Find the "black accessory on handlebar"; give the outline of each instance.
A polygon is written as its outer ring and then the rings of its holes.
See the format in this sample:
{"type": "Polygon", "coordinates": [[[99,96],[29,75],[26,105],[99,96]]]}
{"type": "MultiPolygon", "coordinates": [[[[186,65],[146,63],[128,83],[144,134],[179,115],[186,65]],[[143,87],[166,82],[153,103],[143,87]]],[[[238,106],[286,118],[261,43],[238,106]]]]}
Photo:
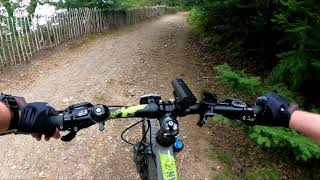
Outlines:
{"type": "Polygon", "coordinates": [[[63,115],[59,115],[63,118],[63,122],[59,125],[59,129],[65,131],[67,130],[70,131],[67,135],[61,137],[62,142],[63,141],[69,141],[73,139],[76,135],[77,132],[81,129],[87,128],[88,127],[96,123],[100,124],[99,130],[104,130],[100,127],[104,127],[104,122],[109,116],[109,110],[107,106],[101,104],[93,105],[91,103],[85,102],[81,103],[70,106],[63,112],[63,115]]]}
{"type": "Polygon", "coordinates": [[[214,116],[216,114],[220,114],[228,118],[233,119],[238,119],[242,121],[247,124],[251,125],[255,124],[255,119],[256,115],[262,111],[260,107],[255,107],[247,103],[240,99],[232,98],[228,98],[223,101],[224,102],[217,103],[217,100],[216,95],[208,92],[204,92],[203,95],[202,100],[200,103],[200,108],[199,106],[200,114],[200,119],[197,125],[201,127],[207,122],[207,118],[210,117],[214,116]]]}
{"type": "Polygon", "coordinates": [[[161,101],[161,96],[159,94],[149,93],[151,94],[146,94],[140,97],[140,104],[147,104],[152,101],[152,102],[159,103],[160,99],[161,101]]]}
{"type": "Polygon", "coordinates": [[[174,90],[173,93],[175,98],[175,102],[178,110],[180,113],[185,113],[191,106],[195,105],[197,101],[196,98],[188,87],[182,79],[177,79],[172,81],[172,86],[174,90]]]}

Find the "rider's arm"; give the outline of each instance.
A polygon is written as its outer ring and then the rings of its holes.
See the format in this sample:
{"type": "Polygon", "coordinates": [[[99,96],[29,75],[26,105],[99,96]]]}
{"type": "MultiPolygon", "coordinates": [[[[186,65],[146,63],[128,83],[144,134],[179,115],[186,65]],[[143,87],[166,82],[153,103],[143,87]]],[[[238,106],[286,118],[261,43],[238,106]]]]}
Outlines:
{"type": "Polygon", "coordinates": [[[285,127],[289,127],[295,130],[304,134],[316,142],[320,144],[320,115],[308,112],[297,110],[297,106],[295,104],[291,104],[285,99],[281,96],[275,93],[269,93],[265,95],[257,98],[256,105],[262,107],[263,111],[260,113],[258,113],[256,120],[257,120],[256,124],[260,125],[271,126],[285,127]]]}
{"type": "Polygon", "coordinates": [[[45,140],[49,140],[51,136],[52,137],[57,139],[60,138],[59,132],[49,119],[50,116],[55,116],[58,112],[46,103],[40,102],[30,103],[26,104],[17,98],[13,96],[0,94],[3,101],[0,101],[0,135],[4,133],[11,133],[16,131],[24,133],[29,133],[38,140],[41,140],[42,135],[45,134],[45,140]],[[16,104],[18,102],[24,105],[22,108],[18,109],[13,105],[15,100],[16,104]],[[7,102],[10,101],[10,103],[7,102]]]}
{"type": "Polygon", "coordinates": [[[292,113],[289,125],[289,127],[298,131],[304,134],[309,137],[315,141],[320,144],[320,115],[303,111],[301,111],[297,110],[292,113]]]}
{"type": "Polygon", "coordinates": [[[6,107],[6,105],[1,102],[0,103],[0,133],[3,133],[7,131],[9,127],[11,118],[11,114],[10,110],[6,107]]]}

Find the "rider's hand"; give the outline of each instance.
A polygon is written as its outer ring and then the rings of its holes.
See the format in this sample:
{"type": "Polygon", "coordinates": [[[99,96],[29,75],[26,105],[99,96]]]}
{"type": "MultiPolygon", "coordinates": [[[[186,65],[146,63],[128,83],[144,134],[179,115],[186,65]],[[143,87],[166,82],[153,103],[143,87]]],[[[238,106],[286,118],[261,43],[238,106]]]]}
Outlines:
{"type": "Polygon", "coordinates": [[[262,107],[262,112],[257,115],[256,120],[256,124],[260,125],[271,126],[288,127],[290,122],[291,114],[297,109],[297,105],[293,104],[291,104],[285,99],[277,94],[277,93],[272,92],[262,96],[258,97],[256,101],[256,105],[262,107]]]}
{"type": "Polygon", "coordinates": [[[35,103],[31,103],[27,104],[22,110],[21,113],[20,118],[17,124],[17,128],[19,132],[30,133],[32,133],[32,136],[36,138],[38,140],[40,140],[43,133],[45,136],[45,140],[49,140],[51,138],[49,137],[57,138],[57,140],[60,136],[59,132],[55,126],[49,119],[50,116],[54,116],[58,115],[58,112],[53,108],[46,103],[42,102],[33,102],[35,103]]]}

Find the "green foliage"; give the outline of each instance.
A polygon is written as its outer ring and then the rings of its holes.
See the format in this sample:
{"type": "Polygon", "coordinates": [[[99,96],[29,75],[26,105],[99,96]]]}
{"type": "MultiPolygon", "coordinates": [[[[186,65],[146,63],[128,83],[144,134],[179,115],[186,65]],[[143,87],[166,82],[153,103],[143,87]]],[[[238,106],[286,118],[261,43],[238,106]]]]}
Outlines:
{"type": "Polygon", "coordinates": [[[233,158],[231,154],[223,152],[218,151],[220,152],[215,152],[215,158],[219,160],[222,164],[226,166],[230,166],[232,162],[232,158],[233,158]]]}
{"type": "Polygon", "coordinates": [[[53,1],[49,1],[50,4],[55,6],[59,8],[77,8],[82,7],[95,8],[99,8],[107,10],[110,9],[123,9],[133,7],[151,6],[158,5],[176,6],[180,5],[180,1],[176,0],[65,0],[57,2],[53,1]]]}
{"type": "Polygon", "coordinates": [[[290,129],[282,128],[276,128],[260,126],[255,126],[249,129],[249,137],[255,140],[259,144],[265,147],[275,149],[284,148],[288,150],[292,151],[296,158],[296,159],[306,161],[310,159],[317,158],[317,160],[320,156],[320,146],[310,139],[290,129]]]}
{"type": "Polygon", "coordinates": [[[239,91],[244,91],[251,94],[252,95],[261,94],[262,90],[261,86],[262,86],[261,78],[256,76],[250,76],[246,74],[242,71],[232,71],[231,67],[227,64],[223,64],[223,65],[216,66],[214,69],[217,71],[218,75],[215,79],[226,83],[227,84],[231,85],[232,89],[241,90],[239,91]]]}
{"type": "Polygon", "coordinates": [[[259,76],[255,76],[247,74],[243,71],[240,71],[232,70],[230,66],[226,64],[222,64],[224,65],[219,65],[214,68],[218,75],[217,75],[215,79],[219,81],[223,82],[227,85],[230,85],[232,90],[239,91],[243,91],[247,94],[251,96],[262,95],[272,91],[276,91],[277,92],[284,97],[286,97],[289,101],[294,102],[295,102],[294,97],[296,97],[296,94],[289,90],[288,89],[285,84],[281,84],[281,83],[273,85],[269,85],[263,82],[259,76]]]}
{"type": "MultiPolygon", "coordinates": [[[[270,149],[285,149],[285,151],[291,152],[295,155],[296,159],[306,161],[310,159],[316,158],[320,158],[320,145],[317,144],[310,139],[290,129],[259,126],[255,126],[248,129],[248,133],[249,137],[255,140],[258,144],[270,149]]],[[[240,91],[248,92],[252,95],[265,93],[271,90],[276,90],[283,96],[292,101],[295,94],[290,91],[281,84],[278,84],[274,86],[266,85],[262,82],[260,78],[248,75],[243,72],[237,71],[233,71],[228,65],[224,64],[225,65],[219,65],[214,69],[219,73],[216,79],[231,85],[231,90],[237,91],[242,90],[240,91]]],[[[212,119],[216,121],[222,122],[228,125],[239,125],[238,121],[231,121],[226,118],[222,116],[216,116],[212,119]]]]}
{"type": "Polygon", "coordinates": [[[27,3],[23,1],[17,1],[4,0],[0,1],[0,7],[4,6],[5,12],[8,14],[5,16],[9,17],[13,17],[15,12],[18,10],[25,9],[28,14],[29,15],[33,15],[35,12],[35,10],[39,3],[43,3],[43,0],[31,0],[27,3]]]}
{"type": "Polygon", "coordinates": [[[319,45],[320,37],[320,7],[318,2],[313,0],[297,1],[299,0],[289,0],[285,1],[282,1],[277,10],[282,13],[276,14],[272,20],[275,24],[276,29],[282,36],[277,46],[291,47],[285,51],[278,54],[278,58],[280,59],[280,63],[273,71],[270,76],[270,80],[273,82],[285,82],[293,89],[299,89],[303,86],[305,81],[315,83],[320,82],[319,74],[320,76],[320,60],[319,56],[320,44],[319,45]]]}
{"type": "Polygon", "coordinates": [[[220,48],[237,49],[241,54],[241,58],[258,62],[262,69],[269,71],[273,69],[269,77],[270,84],[284,84],[292,90],[300,92],[311,98],[320,97],[319,93],[320,89],[313,85],[320,83],[320,3],[316,0],[284,0],[278,1],[244,0],[187,0],[184,4],[187,8],[191,9],[189,16],[188,21],[198,32],[202,32],[201,41],[205,45],[215,48],[220,48]]]}
{"type": "Polygon", "coordinates": [[[320,146],[312,140],[298,133],[293,130],[286,128],[273,127],[257,126],[250,127],[248,128],[238,121],[231,120],[227,118],[220,115],[216,115],[213,119],[214,121],[221,122],[227,125],[233,125],[243,127],[247,132],[248,136],[252,139],[256,141],[256,143],[268,149],[276,150],[274,151],[278,152],[285,153],[284,155],[288,154],[292,152],[297,160],[307,161],[311,159],[318,159],[320,156],[320,146]]]}
{"type": "Polygon", "coordinates": [[[263,180],[267,179],[272,180],[276,180],[280,179],[280,172],[277,170],[273,168],[262,168],[264,169],[259,169],[255,171],[251,172],[247,172],[246,175],[246,179],[251,180],[263,180]]]}
{"type": "Polygon", "coordinates": [[[216,115],[211,119],[216,122],[221,122],[227,125],[241,126],[244,124],[239,121],[231,120],[221,115],[218,114],[216,115]]]}
{"type": "Polygon", "coordinates": [[[48,3],[62,9],[63,8],[68,8],[66,9],[73,8],[78,8],[83,7],[92,8],[96,8],[107,9],[113,6],[116,6],[118,1],[106,0],[107,1],[103,0],[67,0],[63,1],[59,1],[57,2],[53,1],[49,1],[48,3]]]}
{"type": "Polygon", "coordinates": [[[205,15],[201,9],[197,8],[192,8],[194,9],[190,10],[189,15],[187,19],[187,21],[192,27],[193,25],[194,30],[196,30],[198,32],[203,32],[204,30],[204,22],[201,20],[203,19],[205,15]]]}
{"type": "Polygon", "coordinates": [[[3,0],[1,3],[5,9],[8,15],[8,17],[13,17],[14,10],[18,7],[18,4],[16,3],[12,3],[8,0],[3,0]]]}

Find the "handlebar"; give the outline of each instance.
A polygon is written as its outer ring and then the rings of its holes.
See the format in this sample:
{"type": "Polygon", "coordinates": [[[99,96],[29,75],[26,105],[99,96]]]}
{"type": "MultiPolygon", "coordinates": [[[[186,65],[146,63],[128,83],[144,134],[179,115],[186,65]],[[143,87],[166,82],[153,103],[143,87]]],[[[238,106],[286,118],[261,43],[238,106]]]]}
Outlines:
{"type": "Polygon", "coordinates": [[[174,118],[181,117],[192,114],[199,114],[200,118],[197,125],[202,126],[206,123],[208,117],[211,117],[215,114],[220,114],[232,119],[239,119],[243,121],[247,121],[254,122],[256,114],[260,113],[263,109],[258,106],[253,106],[239,99],[229,98],[222,102],[218,103],[215,95],[207,92],[203,93],[202,101],[196,102],[195,97],[184,82],[180,80],[173,81],[175,101],[162,101],[160,96],[156,94],[150,94],[142,96],[140,100],[140,105],[128,106],[110,106],[99,104],[94,105],[88,102],[73,105],[60,112],[59,116],[50,117],[50,122],[63,131],[70,131],[70,133],[62,137],[62,141],[71,141],[79,130],[98,123],[99,125],[99,130],[104,130],[104,122],[109,119],[126,118],[140,117],[141,118],[157,118],[159,120],[165,116],[170,116],[174,118]]]}

